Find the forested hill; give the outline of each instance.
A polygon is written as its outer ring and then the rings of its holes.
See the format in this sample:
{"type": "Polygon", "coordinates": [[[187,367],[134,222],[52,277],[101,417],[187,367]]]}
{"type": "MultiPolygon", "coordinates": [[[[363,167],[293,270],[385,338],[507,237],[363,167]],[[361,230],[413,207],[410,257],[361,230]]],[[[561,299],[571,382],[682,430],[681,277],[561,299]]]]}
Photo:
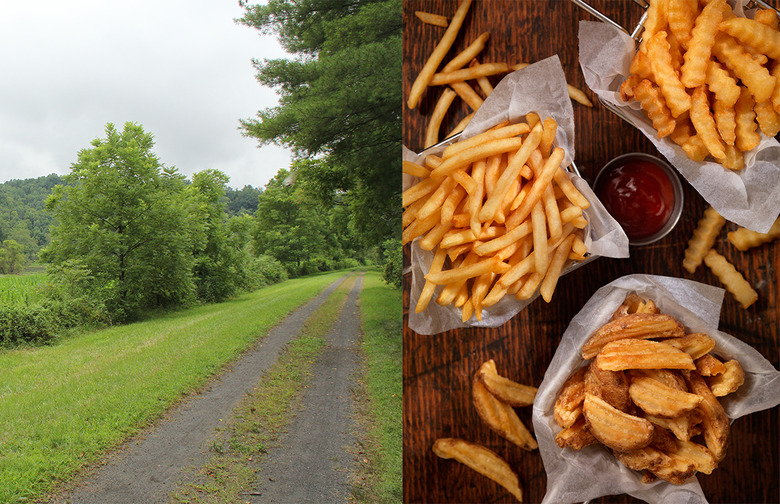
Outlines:
{"type": "MultiPolygon", "coordinates": [[[[28,260],[35,260],[40,249],[48,243],[50,225],[53,217],[45,210],[45,202],[55,185],[64,183],[63,178],[55,173],[45,176],[34,178],[13,180],[0,184],[0,246],[4,240],[11,239],[22,245],[28,260]]],[[[254,214],[258,205],[258,197],[262,190],[251,186],[245,186],[241,189],[227,188],[225,196],[227,200],[226,210],[229,215],[244,213],[254,214]]]]}
{"type": "Polygon", "coordinates": [[[63,183],[63,179],[56,173],[41,177],[19,180],[13,180],[0,184],[0,243],[9,239],[14,240],[23,246],[25,255],[30,259],[34,259],[41,247],[45,245],[48,241],[49,228],[53,218],[44,208],[46,199],[51,193],[52,189],[55,185],[63,183]]]}

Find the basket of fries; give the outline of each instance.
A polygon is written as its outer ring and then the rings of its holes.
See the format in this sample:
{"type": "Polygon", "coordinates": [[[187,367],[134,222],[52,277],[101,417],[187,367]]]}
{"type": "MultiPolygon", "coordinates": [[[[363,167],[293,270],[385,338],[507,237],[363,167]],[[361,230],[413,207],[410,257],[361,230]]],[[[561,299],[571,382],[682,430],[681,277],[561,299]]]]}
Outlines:
{"type": "Polygon", "coordinates": [[[573,166],[574,150],[573,114],[566,81],[558,58],[554,56],[507,75],[496,87],[461,134],[419,154],[404,152],[404,243],[412,243],[411,267],[412,273],[410,328],[421,334],[433,334],[464,326],[496,327],[504,323],[540,294],[548,303],[561,275],[599,256],[628,257],[628,239],[620,226],[607,212],[573,166]]]}
{"type": "Polygon", "coordinates": [[[780,373],[760,353],[740,340],[717,330],[724,290],[683,279],[646,275],[630,275],[616,280],[598,290],[573,319],[564,334],[537,393],[533,411],[534,430],[548,478],[548,490],[543,502],[574,503],[603,496],[626,493],[650,503],[707,503],[695,474],[716,474],[718,465],[727,455],[730,424],[739,417],[780,404],[780,373]]]}
{"type": "Polygon", "coordinates": [[[665,2],[651,1],[634,37],[610,23],[581,20],[579,30],[579,58],[586,81],[604,105],[640,130],[695,189],[726,219],[755,231],[766,232],[780,213],[780,146],[774,137],[780,130],[780,35],[777,10],[750,7],[753,2],[716,0],[700,8],[698,3],[674,0],[665,2]]]}

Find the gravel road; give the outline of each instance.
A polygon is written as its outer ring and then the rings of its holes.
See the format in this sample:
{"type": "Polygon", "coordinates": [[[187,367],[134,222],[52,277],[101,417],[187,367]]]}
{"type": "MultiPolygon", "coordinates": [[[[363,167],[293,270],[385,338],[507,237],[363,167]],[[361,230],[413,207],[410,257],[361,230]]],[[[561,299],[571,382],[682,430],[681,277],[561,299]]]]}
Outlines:
{"type": "MultiPolygon", "coordinates": [[[[228,372],[213,380],[204,390],[184,401],[142,436],[131,440],[109,457],[105,464],[96,470],[64,495],[57,497],[53,502],[59,504],[149,504],[164,502],[182,476],[183,469],[202,464],[208,454],[210,441],[214,439],[215,430],[234,408],[260,380],[263,375],[274,363],[284,345],[300,333],[306,320],[324,301],[341,282],[343,278],[329,286],[317,297],[288,316],[259,342],[257,346],[233,365],[228,372]]],[[[313,382],[332,382],[331,374],[342,375],[344,371],[327,368],[342,366],[335,360],[330,364],[316,369],[313,382]],[[321,371],[327,373],[327,377],[318,375],[321,371]]],[[[316,407],[300,414],[305,417],[310,414],[333,416],[335,404],[331,403],[326,413],[316,407]]],[[[355,315],[355,295],[360,289],[356,287],[351,294],[343,312],[355,315]]],[[[349,395],[348,391],[331,397],[341,405],[344,400],[341,394],[349,395]]],[[[331,353],[332,349],[328,347],[323,358],[331,353]]],[[[295,502],[290,499],[277,502],[295,502]]]]}
{"type": "Polygon", "coordinates": [[[251,504],[314,503],[346,503],[350,495],[348,480],[356,444],[354,437],[352,379],[358,368],[358,346],[361,322],[357,299],[362,287],[362,276],[351,291],[339,319],[326,337],[326,347],[312,369],[313,378],[303,397],[303,410],[299,412],[280,442],[263,457],[256,488],[251,497],[251,504]]]}

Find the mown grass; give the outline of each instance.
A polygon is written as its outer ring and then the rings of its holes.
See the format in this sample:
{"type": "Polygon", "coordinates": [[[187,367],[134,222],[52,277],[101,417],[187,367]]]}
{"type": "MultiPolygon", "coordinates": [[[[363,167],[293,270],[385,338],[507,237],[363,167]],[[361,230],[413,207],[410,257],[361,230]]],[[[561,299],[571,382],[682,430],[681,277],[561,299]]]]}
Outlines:
{"type": "Polygon", "coordinates": [[[377,272],[369,272],[364,275],[364,286],[360,299],[363,338],[361,346],[364,357],[364,373],[363,377],[365,400],[359,410],[362,423],[365,427],[365,441],[367,465],[363,465],[354,479],[353,496],[357,502],[372,503],[396,503],[402,501],[402,309],[401,290],[388,287],[377,272]]]}
{"type": "Polygon", "coordinates": [[[341,313],[349,293],[354,286],[356,277],[352,276],[344,281],[310,317],[306,322],[300,336],[287,344],[274,365],[268,370],[249,396],[236,407],[234,414],[212,445],[212,455],[203,467],[190,477],[191,481],[182,484],[172,493],[171,502],[194,504],[212,504],[243,503],[247,500],[241,494],[250,492],[256,482],[255,470],[268,448],[274,444],[292,420],[299,407],[302,396],[301,391],[311,382],[311,370],[325,343],[324,337],[331,329],[341,313]]]}
{"type": "Polygon", "coordinates": [[[35,500],[53,490],[57,484],[70,478],[84,465],[96,462],[106,452],[157,418],[185,394],[196,389],[227,363],[235,358],[290,312],[314,297],[344,273],[334,272],[289,281],[268,287],[228,302],[181,311],[151,320],[67,338],[55,345],[29,349],[0,351],[0,503],[11,503],[35,500]]]}

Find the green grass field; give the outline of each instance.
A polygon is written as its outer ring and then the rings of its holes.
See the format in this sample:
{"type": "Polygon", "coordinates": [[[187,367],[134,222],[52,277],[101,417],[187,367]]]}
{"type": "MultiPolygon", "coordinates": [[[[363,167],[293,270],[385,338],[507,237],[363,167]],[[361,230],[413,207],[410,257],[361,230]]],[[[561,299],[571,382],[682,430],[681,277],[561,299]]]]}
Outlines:
{"type": "Polygon", "coordinates": [[[185,394],[196,389],[248,347],[286,315],[315,296],[344,273],[336,272],[287,281],[226,302],[182,311],[146,321],[66,338],[55,345],[16,350],[0,350],[0,486],[0,503],[26,502],[40,498],[76,473],[82,466],[99,460],[107,450],[117,446],[130,435],[152,422],[185,394]]]}
{"type": "Polygon", "coordinates": [[[43,299],[40,289],[46,281],[46,273],[39,273],[19,275],[0,275],[0,303],[4,303],[16,305],[28,305],[33,304],[43,299]]]}
{"type": "Polygon", "coordinates": [[[369,272],[364,275],[364,286],[360,299],[361,315],[363,319],[363,335],[362,348],[365,359],[365,381],[368,404],[361,412],[368,427],[366,448],[370,466],[370,474],[359,475],[367,487],[357,487],[354,496],[358,502],[375,503],[394,503],[402,501],[402,309],[401,289],[390,289],[377,273],[369,272]]]}

